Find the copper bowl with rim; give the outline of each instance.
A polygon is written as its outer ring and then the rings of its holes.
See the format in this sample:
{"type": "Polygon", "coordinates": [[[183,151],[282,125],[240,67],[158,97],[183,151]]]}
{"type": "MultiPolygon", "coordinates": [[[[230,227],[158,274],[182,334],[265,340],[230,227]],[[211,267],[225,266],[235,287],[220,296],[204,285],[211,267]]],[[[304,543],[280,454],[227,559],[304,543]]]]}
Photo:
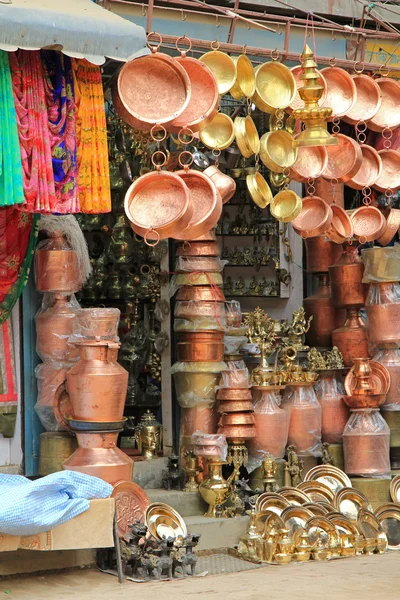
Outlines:
{"type": "Polygon", "coordinates": [[[216,302],[220,302],[225,301],[225,297],[223,293],[220,288],[216,287],[212,287],[208,285],[202,286],[187,285],[180,288],[177,293],[176,300],[179,301],[216,302]]]}
{"type": "Polygon", "coordinates": [[[263,176],[257,171],[256,173],[247,175],[246,178],[246,183],[248,191],[253,201],[259,208],[263,209],[270,204],[273,200],[272,192],[268,184],[263,176]]]}
{"type": "Polygon", "coordinates": [[[360,146],[362,157],[361,165],[356,175],[346,182],[346,185],[354,189],[361,190],[366,187],[371,187],[375,185],[382,173],[382,160],[378,152],[371,146],[364,144],[360,146]]]}
{"type": "Polygon", "coordinates": [[[383,213],[386,220],[386,226],[384,231],[382,235],[377,239],[378,243],[384,246],[388,245],[392,240],[399,229],[400,225],[400,209],[387,208],[383,213]]]}
{"type": "Polygon", "coordinates": [[[332,220],[329,228],[325,231],[325,235],[333,242],[337,244],[341,244],[353,237],[353,225],[351,219],[343,208],[336,204],[331,204],[330,207],[332,211],[332,220]]]}
{"type": "Polygon", "coordinates": [[[276,61],[262,63],[255,70],[255,76],[256,88],[252,99],[256,106],[262,111],[267,113],[271,113],[278,109],[285,109],[293,103],[297,93],[297,88],[295,79],[291,71],[283,64],[276,61]]]}
{"type": "Polygon", "coordinates": [[[231,96],[237,100],[240,100],[245,97],[250,98],[254,95],[255,89],[255,76],[253,66],[246,54],[242,54],[236,57],[232,57],[236,67],[236,81],[230,91],[231,96]]]}
{"type": "Polygon", "coordinates": [[[342,396],[343,400],[348,407],[352,409],[365,409],[367,408],[376,409],[383,405],[386,398],[386,394],[373,394],[369,395],[350,395],[352,396],[344,395],[342,396]]]}
{"type": "Polygon", "coordinates": [[[234,124],[231,118],[226,114],[218,112],[209,124],[205,128],[200,131],[199,136],[202,143],[209,148],[213,150],[223,150],[229,147],[233,142],[235,138],[234,124]]]}
{"type": "Polygon", "coordinates": [[[225,413],[246,412],[253,412],[253,403],[249,400],[238,400],[236,401],[228,400],[226,401],[221,401],[217,409],[219,413],[225,413]]]}
{"type": "Polygon", "coordinates": [[[340,183],[345,183],[354,177],[358,172],[361,166],[362,160],[362,153],[359,145],[351,138],[342,134],[337,134],[338,144],[333,146],[327,146],[328,162],[327,166],[322,176],[326,179],[335,180],[340,183]]]}
{"type": "Polygon", "coordinates": [[[323,146],[312,146],[308,147],[299,147],[297,159],[296,161],[290,170],[290,178],[301,183],[306,183],[310,178],[317,179],[322,175],[327,166],[328,160],[328,156],[326,148],[323,146]]]}
{"type": "Polygon", "coordinates": [[[230,400],[235,401],[252,400],[252,394],[250,389],[242,388],[235,389],[231,388],[219,388],[216,395],[217,400],[230,401],[230,400]]]}
{"type": "Polygon", "coordinates": [[[234,195],[236,191],[236,183],[233,178],[220,171],[215,165],[211,165],[202,172],[209,177],[213,182],[221,196],[222,202],[224,204],[228,202],[234,195]]]}
{"type": "Polygon", "coordinates": [[[239,425],[253,425],[255,422],[254,416],[252,412],[248,413],[242,412],[244,413],[225,413],[221,415],[218,425],[220,426],[239,425]]]}
{"type": "Polygon", "coordinates": [[[216,242],[199,242],[187,241],[182,244],[177,244],[176,253],[175,253],[177,257],[181,256],[196,257],[220,257],[220,252],[218,246],[216,242]]]}
{"type": "Polygon", "coordinates": [[[221,362],[224,358],[224,345],[223,341],[224,333],[215,331],[209,331],[207,332],[187,332],[177,334],[177,341],[176,345],[177,357],[178,362],[221,362]]]}
{"type": "Polygon", "coordinates": [[[270,209],[271,214],[280,222],[291,222],[299,215],[302,209],[302,199],[293,191],[285,188],[276,194],[271,202],[270,209]]]}
{"type": "Polygon", "coordinates": [[[228,425],[224,426],[218,426],[218,434],[222,434],[228,439],[240,443],[248,439],[251,439],[255,437],[257,433],[254,425],[228,425]]]}
{"type": "Polygon", "coordinates": [[[386,221],[381,211],[378,209],[370,205],[363,205],[354,211],[350,216],[353,226],[354,236],[360,243],[364,243],[376,240],[382,235],[386,227],[386,221]]]}
{"type": "Polygon", "coordinates": [[[303,198],[303,206],[299,215],[292,221],[292,225],[295,231],[304,238],[319,236],[328,230],[331,224],[333,216],[331,206],[329,205],[322,199],[317,196],[310,196],[303,198]]]}
{"type": "Polygon", "coordinates": [[[385,149],[378,152],[378,153],[382,161],[382,171],[380,176],[373,187],[379,191],[384,193],[387,189],[391,189],[394,193],[400,189],[400,154],[397,150],[385,149]]]}
{"type": "MultiPolygon", "coordinates": [[[[304,107],[304,101],[300,97],[298,92],[299,88],[304,87],[305,81],[299,78],[304,72],[303,65],[296,65],[290,69],[294,77],[296,85],[296,94],[294,99],[292,103],[285,109],[287,113],[291,114],[295,110],[304,107]]],[[[324,76],[319,71],[319,76],[316,82],[318,86],[319,84],[325,89],[319,102],[322,106],[325,100],[327,91],[327,84],[324,76]]]]}
{"type": "Polygon", "coordinates": [[[373,118],[369,120],[367,124],[369,129],[373,131],[380,132],[385,128],[396,129],[400,124],[400,115],[398,107],[400,92],[400,86],[397,81],[388,77],[383,77],[375,80],[376,85],[379,86],[381,93],[381,104],[379,109],[373,118]]]}
{"type": "Polygon", "coordinates": [[[325,78],[327,86],[327,92],[325,101],[322,106],[332,108],[332,114],[329,120],[332,120],[337,117],[342,117],[352,109],[356,101],[356,86],[350,74],[342,68],[332,66],[321,69],[321,73],[325,78]]]}
{"type": "Polygon", "coordinates": [[[211,301],[207,302],[201,301],[202,302],[190,301],[180,301],[175,303],[174,317],[178,319],[192,320],[203,319],[208,317],[216,321],[216,319],[225,319],[225,307],[223,302],[217,302],[211,301]]]}
{"type": "Polygon", "coordinates": [[[352,108],[343,116],[343,120],[350,124],[355,125],[360,121],[367,121],[375,117],[381,105],[382,100],[380,87],[374,79],[366,74],[356,73],[350,76],[355,83],[356,91],[356,100],[352,108]]]}
{"type": "Polygon", "coordinates": [[[260,140],[260,159],[267,168],[276,173],[282,173],[294,165],[298,156],[298,149],[293,146],[294,137],[291,134],[284,130],[277,130],[265,133],[260,140]]]}
{"type": "Polygon", "coordinates": [[[251,116],[247,115],[246,117],[236,117],[234,123],[235,136],[237,145],[242,155],[246,158],[250,158],[251,156],[260,152],[260,141],[257,129],[251,116]]]}

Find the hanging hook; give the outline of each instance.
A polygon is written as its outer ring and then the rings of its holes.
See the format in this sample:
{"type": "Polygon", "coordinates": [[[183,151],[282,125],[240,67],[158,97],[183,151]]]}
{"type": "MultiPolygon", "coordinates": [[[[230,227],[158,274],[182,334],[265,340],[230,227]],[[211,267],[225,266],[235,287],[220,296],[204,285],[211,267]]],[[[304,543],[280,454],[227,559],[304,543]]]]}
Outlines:
{"type": "Polygon", "coordinates": [[[186,21],[187,17],[186,14],[182,8],[181,10],[181,21],[184,21],[182,22],[186,21]]]}
{"type": "Polygon", "coordinates": [[[219,28],[220,26],[219,16],[217,14],[216,16],[216,27],[219,28]]]}
{"type": "Polygon", "coordinates": [[[338,38],[336,38],[336,33],[333,29],[332,32],[332,38],[331,36],[332,41],[334,41],[338,38]]]}
{"type": "Polygon", "coordinates": [[[144,3],[142,3],[142,16],[146,17],[147,15],[147,11],[144,3]]]}

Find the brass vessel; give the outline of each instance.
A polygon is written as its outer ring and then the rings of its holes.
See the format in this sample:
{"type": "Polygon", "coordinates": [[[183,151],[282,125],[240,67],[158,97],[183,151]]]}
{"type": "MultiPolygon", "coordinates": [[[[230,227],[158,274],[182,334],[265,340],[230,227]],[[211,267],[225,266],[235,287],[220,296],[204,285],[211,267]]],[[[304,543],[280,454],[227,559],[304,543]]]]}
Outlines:
{"type": "Polygon", "coordinates": [[[63,463],[70,457],[77,448],[77,443],[76,438],[69,433],[65,432],[45,432],[40,434],[39,451],[39,466],[38,471],[39,475],[44,476],[56,472],[61,471],[63,463]]]}
{"type": "Polygon", "coordinates": [[[208,478],[199,484],[199,492],[202,497],[209,506],[205,516],[210,517],[216,517],[216,509],[218,505],[223,505],[227,500],[231,492],[231,485],[236,474],[235,470],[227,481],[222,477],[222,466],[227,463],[212,457],[208,461],[208,478]]]}

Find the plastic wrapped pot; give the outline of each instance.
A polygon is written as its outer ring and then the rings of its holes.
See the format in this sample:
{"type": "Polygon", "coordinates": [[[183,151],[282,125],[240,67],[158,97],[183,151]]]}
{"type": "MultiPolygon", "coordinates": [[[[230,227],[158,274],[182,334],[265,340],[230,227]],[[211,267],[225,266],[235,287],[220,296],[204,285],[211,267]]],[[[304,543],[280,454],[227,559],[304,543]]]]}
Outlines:
{"type": "Polygon", "coordinates": [[[390,429],[383,417],[377,409],[359,409],[351,411],[350,417],[343,433],[343,437],[345,472],[350,475],[375,478],[391,478],[391,469],[389,452],[390,440],[390,429]]]}

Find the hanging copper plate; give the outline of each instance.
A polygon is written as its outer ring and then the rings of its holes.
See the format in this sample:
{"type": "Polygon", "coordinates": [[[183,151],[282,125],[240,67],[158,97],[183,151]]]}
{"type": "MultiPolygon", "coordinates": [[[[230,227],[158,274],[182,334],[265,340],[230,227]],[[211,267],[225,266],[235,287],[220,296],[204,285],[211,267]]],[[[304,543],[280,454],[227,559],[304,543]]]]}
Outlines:
{"type": "Polygon", "coordinates": [[[325,201],[317,196],[310,196],[303,198],[301,213],[292,221],[292,225],[296,232],[304,238],[312,237],[316,237],[327,231],[331,224],[332,218],[332,208],[325,201]]]}
{"type": "Polygon", "coordinates": [[[126,481],[120,481],[113,486],[111,497],[115,499],[115,506],[117,521],[117,525],[119,537],[123,537],[128,534],[132,525],[137,521],[144,522],[145,514],[146,510],[150,504],[150,500],[144,490],[137,483],[126,481]]]}
{"type": "Polygon", "coordinates": [[[253,66],[249,58],[244,54],[233,58],[233,60],[236,65],[236,81],[230,91],[231,96],[236,99],[239,100],[244,97],[251,98],[255,91],[255,76],[253,66]]]}
{"type": "Polygon", "coordinates": [[[270,205],[270,212],[279,222],[291,222],[299,215],[302,209],[302,200],[293,190],[285,189],[277,193],[274,197],[270,205]]]}
{"type": "Polygon", "coordinates": [[[229,92],[235,83],[236,79],[236,65],[233,59],[227,54],[218,50],[213,50],[199,57],[200,61],[207,65],[217,81],[219,95],[223,95],[229,92]]]}
{"type": "Polygon", "coordinates": [[[381,106],[375,115],[367,124],[369,129],[379,132],[386,128],[394,129],[400,125],[400,113],[399,108],[400,86],[397,81],[388,77],[383,77],[374,81],[379,86],[381,93],[381,106]]]}
{"type": "Polygon", "coordinates": [[[302,146],[298,148],[298,155],[296,161],[290,170],[290,178],[301,183],[306,183],[310,178],[315,179],[319,178],[326,169],[328,161],[328,156],[326,147],[322,146],[314,146],[304,147],[302,146]]]}
{"type": "Polygon", "coordinates": [[[220,171],[215,165],[211,165],[202,172],[209,177],[213,182],[220,194],[223,204],[227,203],[234,195],[236,191],[236,183],[233,178],[220,171]]]}
{"type": "Polygon", "coordinates": [[[371,187],[375,185],[382,173],[382,160],[378,152],[371,146],[363,144],[360,147],[362,155],[362,161],[359,169],[355,176],[348,180],[346,184],[351,188],[361,190],[367,187],[371,187]]]}
{"type": "Polygon", "coordinates": [[[178,171],[175,174],[182,178],[189,190],[192,198],[193,211],[190,221],[185,229],[175,232],[174,238],[180,240],[192,240],[206,233],[216,225],[222,213],[222,199],[216,187],[210,178],[202,172],[187,169],[178,171]]]}
{"type": "Polygon", "coordinates": [[[334,498],[334,494],[331,489],[331,488],[326,485],[320,481],[312,480],[302,482],[296,487],[306,493],[310,497],[312,501],[317,503],[324,502],[332,503],[334,498]]]}
{"type": "Polygon", "coordinates": [[[189,76],[183,67],[173,58],[165,54],[157,52],[150,55],[137,58],[124,64],[119,72],[117,86],[119,96],[126,110],[138,121],[145,125],[168,124],[181,115],[188,105],[191,97],[191,86],[189,76]]]}
{"type": "Polygon", "coordinates": [[[351,138],[342,134],[337,134],[338,144],[334,146],[327,146],[328,162],[327,166],[322,176],[326,179],[335,180],[340,183],[345,183],[354,177],[360,169],[362,161],[362,153],[359,145],[351,138]]]}
{"type": "Polygon", "coordinates": [[[234,123],[235,136],[237,145],[242,155],[246,158],[250,158],[251,156],[260,152],[260,141],[257,129],[251,116],[247,115],[246,117],[236,117],[234,123]]]}
{"type": "Polygon", "coordinates": [[[386,220],[386,226],[382,236],[378,238],[378,242],[381,246],[385,246],[389,244],[392,240],[399,229],[400,225],[400,209],[387,208],[383,213],[386,220]]]}
{"type": "Polygon", "coordinates": [[[335,203],[330,205],[332,212],[332,219],[330,227],[325,231],[325,235],[333,242],[337,244],[341,244],[353,237],[353,227],[351,219],[343,208],[335,203]]]}
{"type": "Polygon", "coordinates": [[[342,488],[336,492],[334,502],[337,510],[352,521],[357,523],[358,514],[361,508],[365,508],[369,510],[373,510],[367,497],[356,489],[352,488],[342,488]]]}
{"type": "Polygon", "coordinates": [[[356,98],[356,87],[351,75],[344,70],[338,67],[328,67],[321,70],[321,73],[325,78],[327,86],[327,92],[325,101],[323,106],[332,108],[332,114],[329,120],[342,117],[353,108],[356,98]]]}
{"type": "Polygon", "coordinates": [[[400,189],[400,154],[397,150],[386,149],[384,150],[380,150],[378,153],[382,161],[382,171],[380,176],[373,187],[379,191],[384,193],[387,189],[391,189],[394,193],[400,189]]]}
{"type": "Polygon", "coordinates": [[[298,155],[298,149],[293,146],[294,139],[291,134],[284,130],[277,130],[275,131],[267,132],[260,138],[260,159],[267,168],[276,173],[283,173],[287,169],[293,166],[296,162],[298,155]]]}
{"type": "Polygon", "coordinates": [[[196,59],[184,55],[174,59],[184,68],[189,78],[191,85],[191,97],[188,105],[185,109],[172,123],[168,128],[171,132],[178,133],[183,128],[188,128],[193,132],[198,132],[210,123],[218,111],[219,96],[217,83],[210,69],[203,63],[196,59]]]}
{"type": "MultiPolygon", "coordinates": [[[[387,394],[390,386],[390,374],[387,368],[382,364],[374,360],[369,360],[369,365],[371,372],[370,378],[373,389],[373,394],[387,394]]],[[[345,378],[344,385],[346,393],[349,397],[353,395],[357,385],[357,379],[354,373],[355,369],[354,365],[347,374],[345,378]]]]}
{"type": "Polygon", "coordinates": [[[193,205],[190,192],[183,179],[176,174],[164,171],[153,171],[140,177],[131,185],[126,193],[124,203],[125,211],[134,231],[145,239],[154,240],[163,239],[174,236],[178,232],[187,227],[191,220],[193,212],[193,205]]]}
{"type": "MultiPolygon", "coordinates": [[[[303,88],[306,82],[299,77],[304,73],[304,69],[301,65],[297,65],[290,69],[294,77],[296,85],[296,94],[294,99],[292,103],[286,108],[286,112],[290,114],[295,110],[304,107],[304,102],[301,98],[298,92],[299,88],[303,88]]],[[[320,85],[325,89],[320,100],[319,99],[319,104],[323,104],[325,100],[327,91],[327,86],[326,81],[323,75],[319,71],[319,76],[316,82],[319,86],[320,85]]]]}
{"type": "MultiPolygon", "coordinates": [[[[313,481],[321,482],[331,489],[334,493],[343,487],[351,487],[351,482],[348,476],[340,469],[331,465],[319,465],[312,468],[305,474],[304,481],[308,482],[313,481]]],[[[309,495],[306,489],[300,486],[299,487],[309,495]]]]}
{"type": "Polygon", "coordinates": [[[263,112],[271,113],[278,109],[285,109],[293,103],[297,93],[296,81],[291,71],[283,64],[276,61],[260,64],[255,70],[255,75],[256,89],[252,99],[256,106],[263,112]]]}
{"type": "Polygon", "coordinates": [[[272,193],[264,177],[257,171],[256,173],[252,174],[246,176],[246,182],[247,188],[251,197],[254,202],[259,208],[263,209],[272,202],[273,198],[272,193]]]}
{"type": "Polygon", "coordinates": [[[354,73],[351,77],[355,84],[356,90],[356,100],[352,108],[343,116],[343,120],[355,126],[360,121],[367,121],[375,116],[381,106],[381,91],[379,86],[376,81],[370,76],[358,73],[354,73]]]}
{"type": "Polygon", "coordinates": [[[223,150],[227,148],[231,145],[235,137],[233,120],[229,116],[223,113],[217,113],[210,123],[203,129],[199,132],[200,139],[204,145],[211,149],[219,150],[223,150]]]}
{"type": "Polygon", "coordinates": [[[379,238],[384,232],[386,225],[385,218],[380,210],[370,205],[363,205],[352,213],[350,217],[353,225],[354,237],[362,243],[370,242],[379,238]]]}

